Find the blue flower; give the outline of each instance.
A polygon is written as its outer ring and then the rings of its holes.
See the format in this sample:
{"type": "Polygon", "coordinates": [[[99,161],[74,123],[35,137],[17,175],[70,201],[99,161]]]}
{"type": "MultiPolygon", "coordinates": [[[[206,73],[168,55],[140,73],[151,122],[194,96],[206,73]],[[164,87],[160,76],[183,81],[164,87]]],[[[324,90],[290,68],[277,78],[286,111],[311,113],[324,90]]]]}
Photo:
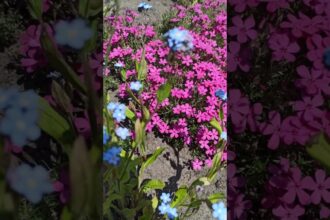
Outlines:
{"type": "Polygon", "coordinates": [[[124,67],[124,64],[120,62],[118,62],[114,64],[115,69],[116,68],[120,68],[124,67]]]}
{"type": "Polygon", "coordinates": [[[174,51],[187,51],[193,49],[194,45],[193,44],[193,38],[187,30],[181,30],[178,28],[174,28],[170,30],[164,35],[167,40],[167,43],[170,48],[174,51]]]}
{"type": "Polygon", "coordinates": [[[171,201],[170,194],[168,193],[162,193],[160,198],[162,201],[162,202],[166,204],[170,202],[171,201]]]}
{"type": "Polygon", "coordinates": [[[114,117],[116,121],[119,122],[120,122],[126,119],[126,116],[125,111],[119,110],[115,110],[113,114],[113,119],[114,117]]]}
{"type": "Polygon", "coordinates": [[[330,48],[327,48],[324,53],[323,56],[323,62],[326,67],[326,68],[330,69],[330,48]]]}
{"type": "Polygon", "coordinates": [[[139,4],[138,7],[139,12],[140,11],[144,10],[148,10],[152,8],[152,6],[150,4],[143,2],[139,4]]]}
{"type": "Polygon", "coordinates": [[[116,103],[111,102],[111,103],[108,104],[107,107],[108,110],[113,111],[113,113],[112,115],[114,119],[118,122],[120,122],[126,119],[126,106],[124,104],[116,103]]]}
{"type": "Polygon", "coordinates": [[[79,49],[83,48],[86,42],[87,41],[92,37],[93,33],[92,29],[91,29],[83,19],[77,18],[70,22],[62,20],[55,25],[55,39],[58,44],[63,45],[69,46],[75,49],[79,49]]]}
{"type": "Polygon", "coordinates": [[[227,132],[223,131],[220,136],[220,138],[225,140],[226,142],[227,140],[227,132]]]}
{"type": "Polygon", "coordinates": [[[218,202],[220,203],[216,203],[212,205],[213,211],[213,217],[218,219],[219,220],[227,220],[227,209],[224,204],[223,202],[218,202]]]}
{"type": "Polygon", "coordinates": [[[104,145],[108,143],[107,142],[111,140],[111,136],[109,135],[105,126],[103,128],[103,143],[104,145]]]}
{"type": "Polygon", "coordinates": [[[141,82],[139,81],[135,81],[137,82],[131,82],[130,85],[130,89],[133,91],[139,91],[143,86],[141,82]]]}
{"type": "Polygon", "coordinates": [[[27,113],[22,112],[21,109],[13,108],[14,109],[7,110],[5,116],[0,123],[0,132],[6,135],[10,136],[12,143],[15,145],[22,147],[30,140],[35,140],[39,137],[41,133],[39,128],[36,123],[37,116],[36,112],[31,111],[27,113]]]}
{"type": "Polygon", "coordinates": [[[15,99],[14,97],[16,97],[19,93],[18,89],[16,88],[11,88],[9,89],[0,89],[0,111],[3,110],[4,110],[11,106],[11,105],[15,99]]]}
{"type": "Polygon", "coordinates": [[[103,153],[103,160],[109,163],[110,164],[115,165],[115,166],[119,164],[120,160],[120,157],[119,156],[122,149],[123,148],[117,147],[113,147],[107,150],[107,151],[103,153]]]}
{"type": "Polygon", "coordinates": [[[127,128],[119,127],[115,130],[116,135],[119,136],[122,140],[126,140],[126,138],[130,136],[130,133],[128,129],[127,128]]]}
{"type": "Polygon", "coordinates": [[[220,89],[217,91],[216,91],[215,95],[219,98],[224,101],[227,101],[227,92],[224,91],[220,89]]]}
{"type": "Polygon", "coordinates": [[[158,208],[161,214],[163,215],[167,214],[169,209],[171,208],[169,204],[163,203],[158,207],[158,208]]]}
{"type": "Polygon", "coordinates": [[[48,173],[46,169],[41,166],[32,167],[26,164],[23,164],[8,172],[8,180],[10,185],[12,189],[26,197],[29,201],[33,203],[37,203],[41,201],[43,194],[45,194],[53,192],[53,185],[48,173]]]}
{"type": "Polygon", "coordinates": [[[158,209],[162,215],[167,215],[169,219],[174,219],[174,218],[178,217],[177,210],[176,208],[172,208],[169,204],[170,200],[171,202],[170,194],[168,193],[162,193],[160,198],[162,201],[161,205],[158,208],[158,209]]]}
{"type": "Polygon", "coordinates": [[[176,208],[170,208],[172,207],[168,208],[167,212],[169,219],[173,219],[177,217],[178,217],[177,210],[176,208]]]}

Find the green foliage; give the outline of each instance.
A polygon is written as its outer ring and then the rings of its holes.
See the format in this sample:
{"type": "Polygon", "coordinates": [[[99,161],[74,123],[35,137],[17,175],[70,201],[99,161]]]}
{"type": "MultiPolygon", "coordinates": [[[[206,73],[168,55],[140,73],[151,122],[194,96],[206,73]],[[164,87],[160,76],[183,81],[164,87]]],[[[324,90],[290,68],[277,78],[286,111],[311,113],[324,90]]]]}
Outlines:
{"type": "Polygon", "coordinates": [[[157,99],[158,103],[162,103],[165,99],[169,97],[171,92],[172,86],[169,82],[165,83],[164,85],[160,86],[159,90],[157,92],[157,99]]]}
{"type": "Polygon", "coordinates": [[[329,161],[330,155],[330,143],[329,138],[327,138],[322,132],[319,136],[314,139],[313,143],[310,144],[306,149],[307,151],[310,155],[312,157],[318,161],[329,171],[330,171],[330,159],[329,161]]]}

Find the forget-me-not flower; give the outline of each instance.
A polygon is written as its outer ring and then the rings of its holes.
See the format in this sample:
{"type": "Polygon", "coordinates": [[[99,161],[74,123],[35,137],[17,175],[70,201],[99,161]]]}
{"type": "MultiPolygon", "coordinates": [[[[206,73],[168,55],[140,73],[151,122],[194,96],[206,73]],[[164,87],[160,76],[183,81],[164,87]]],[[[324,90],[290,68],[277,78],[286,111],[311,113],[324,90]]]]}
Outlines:
{"type": "Polygon", "coordinates": [[[215,95],[219,98],[224,101],[227,101],[227,92],[220,89],[216,91],[215,95]]]}
{"type": "Polygon", "coordinates": [[[8,176],[9,185],[10,185],[12,189],[26,197],[29,201],[33,203],[37,203],[41,201],[44,194],[47,194],[53,192],[53,185],[48,173],[46,169],[41,166],[32,167],[26,164],[23,164],[9,171],[8,176]]]}
{"type": "Polygon", "coordinates": [[[167,214],[169,209],[171,208],[169,204],[165,203],[161,203],[161,204],[158,208],[158,209],[162,215],[163,215],[167,214]]]}
{"type": "Polygon", "coordinates": [[[174,51],[187,51],[193,49],[194,45],[193,44],[193,38],[189,32],[188,30],[182,30],[178,28],[174,28],[170,30],[164,35],[167,40],[167,43],[170,48],[174,51]]]}
{"type": "Polygon", "coordinates": [[[177,210],[178,209],[174,208],[170,207],[169,209],[168,207],[167,214],[169,218],[169,219],[173,219],[177,217],[178,217],[177,210]]]}
{"type": "Polygon", "coordinates": [[[227,208],[225,206],[223,202],[218,202],[220,203],[216,203],[212,205],[213,211],[213,217],[217,219],[218,220],[227,220],[227,208]]]}
{"type": "Polygon", "coordinates": [[[107,142],[111,140],[111,136],[109,135],[105,126],[103,128],[103,143],[104,145],[108,143],[107,142]]]}
{"type": "Polygon", "coordinates": [[[171,201],[170,194],[168,193],[162,193],[160,198],[162,201],[162,202],[167,204],[168,203],[171,201]]]}
{"type": "Polygon", "coordinates": [[[103,153],[103,160],[110,164],[115,165],[115,166],[119,164],[120,160],[120,155],[119,157],[121,150],[122,152],[122,148],[118,147],[113,147],[109,149],[103,153]]]}
{"type": "Polygon", "coordinates": [[[130,85],[130,89],[133,91],[139,91],[143,86],[141,82],[139,81],[134,81],[136,82],[131,82],[130,85]]]}
{"type": "Polygon", "coordinates": [[[177,210],[177,209],[170,206],[169,204],[171,200],[170,195],[169,193],[162,193],[160,198],[162,202],[161,205],[159,205],[158,209],[162,215],[167,215],[169,219],[173,219],[177,217],[178,217],[177,210]]]}
{"type": "Polygon", "coordinates": [[[122,140],[126,140],[126,138],[130,136],[130,133],[128,129],[127,128],[119,127],[117,128],[116,128],[115,132],[117,136],[121,138],[122,140]]]}
{"type": "Polygon", "coordinates": [[[151,5],[147,3],[143,2],[139,4],[138,7],[138,11],[148,10],[152,8],[152,5],[151,5]]]}
{"type": "Polygon", "coordinates": [[[0,111],[4,110],[8,108],[13,104],[13,100],[15,100],[15,98],[13,98],[18,96],[19,92],[17,88],[1,89],[0,87],[0,111]]]}
{"type": "Polygon", "coordinates": [[[23,113],[20,109],[11,109],[7,111],[6,112],[5,117],[1,120],[0,125],[0,133],[2,133],[10,137],[13,144],[20,147],[24,146],[30,140],[35,140],[40,137],[41,132],[39,127],[37,126],[36,121],[36,117],[35,115],[27,114],[23,113]]]}
{"type": "Polygon", "coordinates": [[[83,48],[85,44],[93,35],[93,31],[88,25],[85,20],[78,18],[71,21],[66,21],[62,20],[55,25],[55,38],[56,42],[60,45],[65,45],[71,47],[75,49],[79,49],[83,48]]]}
{"type": "Polygon", "coordinates": [[[107,108],[108,110],[113,112],[112,116],[113,116],[114,119],[118,122],[120,122],[126,119],[126,106],[123,104],[111,102],[107,105],[107,108]]]}
{"type": "Polygon", "coordinates": [[[118,62],[114,64],[114,67],[117,68],[123,68],[124,66],[125,65],[121,62],[118,62]]]}
{"type": "Polygon", "coordinates": [[[226,141],[227,141],[227,132],[223,131],[220,136],[220,138],[226,141]]]}

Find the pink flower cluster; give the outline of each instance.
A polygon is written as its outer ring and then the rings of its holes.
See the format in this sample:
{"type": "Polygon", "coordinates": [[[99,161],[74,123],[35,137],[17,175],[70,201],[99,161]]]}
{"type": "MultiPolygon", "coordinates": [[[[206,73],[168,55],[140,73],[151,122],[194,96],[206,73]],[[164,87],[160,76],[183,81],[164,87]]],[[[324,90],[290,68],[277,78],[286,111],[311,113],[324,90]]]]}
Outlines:
{"type": "Polygon", "coordinates": [[[245,184],[245,179],[238,172],[237,167],[235,164],[236,155],[233,151],[228,151],[228,155],[227,176],[227,190],[228,212],[228,219],[245,219],[247,218],[247,214],[246,210],[247,210],[252,207],[251,201],[247,200],[245,194],[244,196],[245,184]]]}
{"type": "MultiPolygon", "coordinates": [[[[297,16],[290,14],[280,23],[279,27],[274,27],[262,20],[258,26],[271,26],[270,30],[269,45],[272,55],[272,62],[284,61],[288,63],[296,60],[295,54],[300,51],[306,53],[306,58],[305,63],[297,66],[296,69],[297,79],[295,82],[296,89],[300,91],[301,96],[300,100],[292,101],[289,106],[295,114],[282,118],[278,111],[269,111],[267,120],[261,122],[260,115],[262,112],[262,105],[258,103],[252,106],[247,97],[244,97],[239,90],[233,89],[229,92],[230,110],[234,130],[238,133],[243,132],[248,124],[252,131],[258,131],[264,135],[269,136],[268,147],[271,149],[277,149],[280,144],[290,145],[295,144],[303,145],[312,137],[320,132],[324,132],[330,136],[330,119],[329,112],[324,106],[324,101],[330,96],[330,71],[326,69],[323,63],[323,55],[325,51],[330,45],[330,32],[325,23],[328,19],[330,14],[325,11],[318,13],[321,3],[310,4],[310,1],[303,1],[307,6],[311,6],[315,13],[315,17],[311,18],[301,12],[297,16]],[[297,42],[302,42],[300,46],[297,42]]],[[[243,22],[239,16],[232,20],[235,26],[229,28],[228,34],[237,37],[237,42],[229,42],[236,54],[239,54],[239,48],[242,48],[242,43],[248,42],[244,39],[249,39],[253,40],[257,38],[256,32],[251,28],[256,28],[256,24],[253,18],[249,17],[243,22]]],[[[228,56],[234,59],[229,60],[230,71],[235,71],[239,66],[244,73],[249,71],[251,67],[242,64],[240,60],[233,57],[233,53],[228,56]]],[[[280,8],[288,8],[288,1],[282,1],[283,4],[278,4],[275,9],[280,8]]],[[[273,9],[269,9],[270,1],[267,6],[267,10],[273,13],[273,9]]],[[[323,6],[329,7],[330,3],[328,4],[322,3],[323,6]]],[[[238,7],[238,3],[234,5],[238,7]]]]}
{"type": "MultiPolygon", "coordinates": [[[[140,61],[143,50],[126,43],[133,39],[138,39],[145,35],[147,40],[144,46],[146,60],[148,64],[148,73],[144,88],[138,98],[148,107],[151,114],[151,120],[147,125],[147,132],[156,131],[171,138],[180,140],[186,145],[203,153],[193,163],[193,169],[199,170],[205,165],[210,165],[220,140],[218,132],[208,124],[214,118],[225,127],[225,122],[219,118],[221,108],[226,118],[226,103],[215,96],[215,92],[220,89],[226,92],[226,81],[227,75],[225,70],[226,66],[226,13],[220,6],[223,1],[206,1],[188,8],[177,6],[177,15],[170,21],[179,28],[183,22],[183,18],[191,17],[195,27],[189,30],[194,40],[194,49],[187,53],[173,53],[163,40],[154,38],[154,31],[152,27],[143,27],[132,24],[136,15],[130,12],[124,17],[110,17],[109,22],[115,29],[114,37],[105,44],[104,49],[111,43],[112,47],[109,57],[111,61],[110,68],[110,77],[120,73],[112,66],[119,62],[124,63],[127,70],[128,81],[136,81],[137,74],[134,69],[136,61],[140,61]],[[170,97],[161,103],[157,102],[156,94],[160,86],[167,82],[174,82],[170,97]],[[212,12],[213,16],[207,14],[206,12],[212,12]]],[[[119,97],[128,98],[126,82],[119,85],[119,97]]]]}
{"type": "Polygon", "coordinates": [[[299,167],[291,166],[289,160],[285,158],[281,158],[278,164],[272,164],[269,166],[270,178],[266,185],[266,190],[267,194],[262,201],[263,208],[272,209],[273,214],[281,219],[298,219],[304,215],[305,209],[310,205],[317,205],[319,208],[319,218],[324,219],[330,217],[330,178],[323,169],[316,170],[314,176],[305,176],[299,167]]]}
{"type": "MultiPolygon", "coordinates": [[[[283,102],[276,106],[268,104],[273,100],[266,99],[264,104],[263,99],[245,95],[244,86],[240,89],[230,88],[229,93],[229,117],[234,133],[241,134],[247,131],[268,138],[267,147],[273,151],[287,150],[288,146],[303,150],[302,146],[306,145],[313,137],[322,132],[330,137],[330,112],[326,101],[330,94],[330,72],[324,63],[324,54],[330,46],[330,31],[329,26],[330,10],[330,2],[321,0],[304,0],[299,3],[300,12],[297,11],[297,1],[285,0],[274,1],[270,0],[261,1],[255,0],[242,1],[236,0],[229,3],[237,15],[232,18],[228,30],[228,34],[230,38],[228,45],[228,71],[232,74],[242,74],[250,79],[258,79],[253,81],[253,85],[260,89],[260,93],[269,94],[274,92],[264,84],[273,82],[260,82],[263,77],[259,71],[260,64],[266,66],[263,70],[275,74],[273,69],[284,70],[293,79],[291,88],[287,88],[289,82],[283,82],[283,90],[292,92],[286,97],[282,97],[283,102]],[[267,10],[268,14],[253,14],[257,11],[267,10]],[[260,62],[259,57],[266,60],[260,62]],[[251,100],[257,100],[254,104],[251,100]]],[[[271,165],[269,170],[271,174],[265,186],[265,197],[262,203],[266,209],[272,209],[272,214],[276,219],[301,219],[312,206],[316,205],[320,212],[320,218],[328,218],[330,214],[329,209],[329,189],[330,179],[323,170],[316,170],[314,176],[303,176],[304,170],[296,166],[292,168],[287,159],[281,159],[280,165],[271,165]]],[[[244,213],[250,208],[244,203],[233,202],[236,206],[241,203],[242,210],[237,207],[230,219],[244,219],[244,213]]],[[[231,171],[236,171],[236,166],[228,164],[228,182],[233,181],[235,186],[239,181],[231,171]]]]}

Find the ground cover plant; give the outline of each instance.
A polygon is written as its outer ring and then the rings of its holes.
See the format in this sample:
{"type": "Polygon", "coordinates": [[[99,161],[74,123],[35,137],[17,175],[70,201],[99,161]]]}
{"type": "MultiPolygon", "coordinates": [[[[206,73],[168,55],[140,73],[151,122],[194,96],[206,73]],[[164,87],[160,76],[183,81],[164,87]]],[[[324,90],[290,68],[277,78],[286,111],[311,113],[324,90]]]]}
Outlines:
{"type": "Polygon", "coordinates": [[[138,24],[135,19],[152,9],[152,5],[146,2],[136,6],[141,13],[129,10],[122,14],[114,14],[115,10],[108,8],[109,13],[105,15],[104,52],[105,56],[104,81],[104,91],[107,98],[104,107],[104,138],[104,162],[106,167],[104,177],[105,184],[104,215],[107,219],[156,219],[160,218],[179,219],[191,219],[202,203],[206,203],[216,219],[226,219],[226,213],[224,192],[214,192],[206,198],[198,197],[198,191],[203,186],[213,184],[215,178],[225,164],[226,124],[226,23],[226,14],[224,1],[202,1],[185,6],[177,4],[164,18],[159,24],[149,25],[138,24]],[[152,134],[157,135],[176,151],[187,147],[191,153],[190,167],[196,171],[196,180],[189,185],[183,185],[173,192],[163,192],[166,180],[158,179],[141,179],[145,169],[158,159],[165,149],[161,146],[151,153],[145,136],[152,134]],[[201,169],[207,169],[207,175],[203,176],[198,174],[201,169]]]}
{"type": "Polygon", "coordinates": [[[228,48],[228,69],[230,76],[228,81],[230,122],[228,128],[231,139],[228,155],[228,189],[229,219],[250,219],[257,215],[260,219],[326,219],[330,218],[329,205],[329,159],[329,116],[329,51],[329,1],[287,1],[229,1],[228,48]]]}

